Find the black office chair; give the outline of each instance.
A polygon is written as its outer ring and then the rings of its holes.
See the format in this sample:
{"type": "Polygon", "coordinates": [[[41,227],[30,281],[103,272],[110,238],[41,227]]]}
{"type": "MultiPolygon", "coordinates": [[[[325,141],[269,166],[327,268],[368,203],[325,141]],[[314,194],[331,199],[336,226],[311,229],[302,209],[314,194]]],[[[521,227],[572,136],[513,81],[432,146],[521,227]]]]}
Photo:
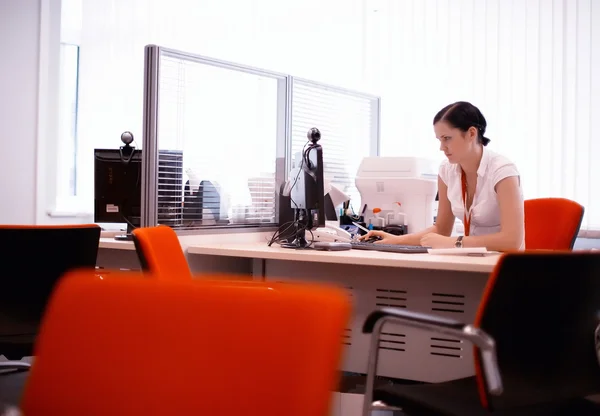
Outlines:
{"type": "MultiPolygon", "coordinates": [[[[0,355],[4,355],[9,360],[19,360],[24,357],[33,355],[33,347],[39,324],[48,298],[57,280],[68,270],[75,268],[95,268],[101,230],[98,225],[91,225],[43,226],[22,226],[0,225],[0,355]]],[[[22,361],[0,361],[0,369],[26,369],[30,364],[22,361]]]]}
{"type": "Polygon", "coordinates": [[[517,253],[504,255],[490,277],[473,325],[431,315],[390,308],[375,311],[365,320],[363,332],[372,334],[363,416],[369,415],[373,409],[400,409],[403,415],[435,416],[520,415],[600,415],[600,406],[584,398],[600,391],[600,254],[576,252],[517,253]],[[405,385],[389,384],[373,391],[377,362],[377,351],[381,329],[386,322],[395,323],[449,335],[474,344],[475,376],[441,383],[405,385]]]}

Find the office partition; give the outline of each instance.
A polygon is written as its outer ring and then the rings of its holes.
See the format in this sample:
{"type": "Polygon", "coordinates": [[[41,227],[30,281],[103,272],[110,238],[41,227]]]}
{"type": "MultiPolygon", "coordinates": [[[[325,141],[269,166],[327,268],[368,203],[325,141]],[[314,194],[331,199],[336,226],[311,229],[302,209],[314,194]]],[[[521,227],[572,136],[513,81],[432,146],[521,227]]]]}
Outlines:
{"type": "Polygon", "coordinates": [[[316,127],[322,130],[326,178],[356,197],[353,177],[361,157],[378,154],[380,99],[376,97],[275,72],[224,61],[149,44],[145,49],[142,205],[142,226],[165,224],[179,230],[195,230],[211,227],[229,228],[272,227],[278,223],[278,193],[291,167],[293,155],[303,147],[309,127],[316,127]]]}

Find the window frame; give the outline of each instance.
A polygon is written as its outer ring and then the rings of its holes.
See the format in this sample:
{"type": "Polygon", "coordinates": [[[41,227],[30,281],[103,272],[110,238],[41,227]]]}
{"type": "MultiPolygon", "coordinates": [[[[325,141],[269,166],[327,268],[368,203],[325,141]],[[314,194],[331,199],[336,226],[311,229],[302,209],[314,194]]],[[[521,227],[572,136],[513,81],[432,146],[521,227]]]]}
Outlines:
{"type": "MultiPolygon", "coordinates": [[[[155,45],[147,45],[145,49],[145,63],[143,139],[142,190],[142,226],[153,226],[160,223],[158,216],[158,167],[152,162],[157,160],[160,142],[158,135],[159,106],[158,100],[160,64],[162,58],[179,59],[203,65],[267,77],[277,80],[277,123],[275,171],[275,184],[283,183],[286,175],[283,168],[285,164],[277,163],[282,159],[285,163],[286,155],[286,135],[288,127],[289,76],[278,72],[265,70],[237,63],[229,62],[204,56],[155,45]]],[[[204,225],[191,228],[178,228],[177,232],[188,233],[194,233],[207,230],[224,229],[235,231],[242,229],[270,229],[277,226],[278,220],[273,223],[255,224],[216,225],[204,225]]],[[[277,198],[275,198],[274,210],[276,220],[279,216],[279,210],[277,198]]]]}
{"type": "Polygon", "coordinates": [[[93,222],[93,213],[86,212],[77,209],[77,204],[70,201],[61,201],[57,195],[58,175],[57,156],[58,148],[59,93],[61,26],[61,0],[40,0],[40,11],[39,56],[38,79],[37,140],[36,153],[36,195],[35,224],[61,224],[70,223],[93,222]]]}

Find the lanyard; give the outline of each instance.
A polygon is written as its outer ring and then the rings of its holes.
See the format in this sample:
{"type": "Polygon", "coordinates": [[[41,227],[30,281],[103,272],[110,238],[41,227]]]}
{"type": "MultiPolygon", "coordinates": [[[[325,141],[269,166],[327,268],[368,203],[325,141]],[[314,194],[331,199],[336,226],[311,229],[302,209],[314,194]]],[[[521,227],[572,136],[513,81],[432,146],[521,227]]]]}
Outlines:
{"type": "Polygon", "coordinates": [[[463,225],[464,223],[464,235],[469,237],[470,230],[471,216],[471,212],[472,204],[471,208],[467,209],[467,201],[468,197],[467,192],[467,184],[465,171],[461,169],[461,175],[462,195],[464,210],[463,225]]]}

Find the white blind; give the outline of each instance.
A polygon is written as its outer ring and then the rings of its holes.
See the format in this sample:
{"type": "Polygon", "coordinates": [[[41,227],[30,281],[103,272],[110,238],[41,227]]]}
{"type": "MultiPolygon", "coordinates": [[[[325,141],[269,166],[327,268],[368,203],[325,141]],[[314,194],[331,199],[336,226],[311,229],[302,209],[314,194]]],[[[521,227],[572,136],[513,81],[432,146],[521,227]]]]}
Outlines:
{"type": "Polygon", "coordinates": [[[358,167],[363,157],[377,155],[379,124],[379,97],[346,90],[314,82],[292,78],[291,119],[291,143],[292,157],[301,150],[307,141],[307,133],[310,128],[317,127],[321,132],[321,139],[319,143],[323,148],[325,178],[351,197],[351,203],[356,212],[360,207],[360,196],[354,181],[358,167]]]}
{"type": "Polygon", "coordinates": [[[487,136],[492,139],[490,147],[513,160],[521,172],[525,198],[556,196],[570,198],[585,206],[586,212],[582,226],[583,230],[600,230],[600,136],[593,133],[594,122],[600,117],[600,2],[593,0],[518,0],[367,0],[366,32],[367,74],[370,85],[383,98],[382,155],[442,156],[432,130],[432,120],[435,113],[445,105],[458,100],[469,100],[481,109],[489,123],[487,136]]]}
{"type": "Polygon", "coordinates": [[[281,88],[285,92],[285,77],[239,65],[167,51],[160,57],[159,84],[158,138],[159,160],[158,185],[158,222],[180,229],[193,229],[206,226],[259,225],[275,223],[275,185],[276,149],[278,141],[278,117],[285,112],[278,110],[278,96],[281,88]]]}

